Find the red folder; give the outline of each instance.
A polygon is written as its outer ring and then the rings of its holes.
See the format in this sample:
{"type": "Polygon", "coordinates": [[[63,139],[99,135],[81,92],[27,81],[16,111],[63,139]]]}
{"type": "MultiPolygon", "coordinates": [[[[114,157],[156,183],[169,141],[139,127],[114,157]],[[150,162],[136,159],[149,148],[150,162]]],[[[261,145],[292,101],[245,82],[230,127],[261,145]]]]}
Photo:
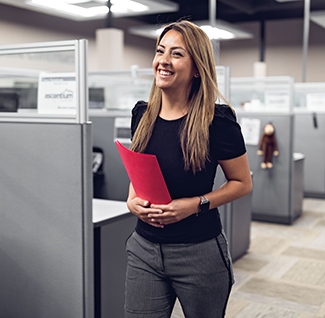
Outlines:
{"type": "Polygon", "coordinates": [[[172,201],[157,159],[155,155],[144,154],[131,151],[122,145],[119,141],[115,141],[118,150],[133,187],[137,196],[142,199],[147,200],[151,203],[156,204],[167,204],[172,201]]]}

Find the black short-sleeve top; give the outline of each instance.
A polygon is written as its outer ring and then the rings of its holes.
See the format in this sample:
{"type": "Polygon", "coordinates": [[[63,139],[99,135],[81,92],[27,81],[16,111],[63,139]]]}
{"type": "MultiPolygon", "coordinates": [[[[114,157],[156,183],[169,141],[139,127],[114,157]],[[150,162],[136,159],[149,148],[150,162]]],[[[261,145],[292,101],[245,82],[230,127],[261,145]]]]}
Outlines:
{"type": "MultiPolygon", "coordinates": [[[[176,120],[165,120],[158,116],[152,134],[144,153],[156,155],[164,178],[172,199],[187,197],[199,196],[212,191],[217,167],[218,165],[218,160],[224,160],[236,158],[244,154],[246,150],[240,127],[232,110],[228,105],[216,105],[214,118],[210,128],[210,143],[209,160],[206,161],[205,169],[194,174],[191,170],[185,171],[184,164],[180,141],[180,130],[185,119],[186,115],[176,120]]],[[[213,209],[205,213],[194,214],[185,219],[173,224],[167,225],[163,228],[156,228],[138,219],[137,225],[135,230],[147,240],[158,243],[191,243],[200,242],[217,237],[220,233],[222,228],[219,213],[217,209],[213,209]]],[[[147,108],[147,103],[140,101],[135,106],[132,111],[131,135],[133,136],[142,117],[147,108]]]]}

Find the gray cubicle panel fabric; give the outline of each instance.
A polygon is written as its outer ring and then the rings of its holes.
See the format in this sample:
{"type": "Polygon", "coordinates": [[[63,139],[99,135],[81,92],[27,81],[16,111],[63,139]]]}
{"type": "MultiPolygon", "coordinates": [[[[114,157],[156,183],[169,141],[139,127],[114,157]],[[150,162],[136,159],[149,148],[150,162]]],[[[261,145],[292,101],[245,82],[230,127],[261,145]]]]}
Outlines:
{"type": "Polygon", "coordinates": [[[261,130],[260,135],[261,137],[263,128],[268,122],[272,121],[275,129],[279,154],[277,157],[273,157],[273,169],[261,169],[262,156],[257,155],[258,145],[247,145],[247,152],[250,168],[254,176],[254,186],[252,198],[252,218],[258,220],[291,224],[293,220],[293,152],[293,115],[284,113],[238,113],[238,119],[239,123],[242,117],[261,119],[261,130]]]}
{"type": "MultiPolygon", "coordinates": [[[[227,204],[218,207],[220,214],[221,221],[227,237],[230,251],[233,261],[237,260],[240,257],[245,254],[249,247],[250,241],[250,228],[252,208],[252,192],[247,195],[241,198],[227,204]]],[[[215,177],[213,190],[218,188],[227,181],[226,180],[225,176],[219,165],[217,171],[216,177],[215,177]]]]}
{"type": "Polygon", "coordinates": [[[231,238],[230,242],[231,246],[231,254],[233,261],[237,260],[245,254],[249,248],[250,244],[250,227],[252,215],[252,199],[253,191],[245,196],[231,203],[231,238]]]}
{"type": "MultiPolygon", "coordinates": [[[[227,207],[228,206],[224,205],[219,207],[218,208],[220,214],[220,218],[224,229],[227,235],[230,246],[231,246],[230,239],[231,241],[230,228],[229,220],[230,216],[228,215],[227,214],[227,207]]],[[[224,174],[220,166],[218,165],[216,172],[216,175],[214,181],[213,190],[215,190],[220,187],[220,186],[226,182],[226,179],[224,174]]]]}
{"type": "Polygon", "coordinates": [[[304,175],[305,157],[298,159],[294,159],[294,163],[293,184],[294,192],[293,213],[293,219],[295,219],[300,216],[301,216],[303,207],[304,189],[304,175]]]}
{"type": "Polygon", "coordinates": [[[71,318],[92,317],[93,313],[93,283],[90,276],[92,271],[92,226],[91,203],[89,184],[89,173],[85,173],[88,164],[90,169],[90,156],[91,136],[90,128],[86,125],[68,124],[11,123],[2,123],[0,125],[0,213],[1,217],[0,228],[1,256],[0,265],[0,316],[8,318],[28,318],[43,317],[50,318],[67,317],[71,318]]]}
{"type": "Polygon", "coordinates": [[[306,196],[325,198],[325,145],[324,141],[325,131],[325,113],[315,113],[295,113],[294,151],[305,155],[304,170],[304,192],[306,196]]]}
{"type": "MultiPolygon", "coordinates": [[[[104,155],[103,170],[104,176],[101,190],[97,198],[104,199],[113,200],[126,201],[128,194],[129,183],[130,183],[129,179],[114,142],[116,137],[115,120],[118,117],[126,116],[131,112],[128,111],[117,116],[108,114],[105,116],[95,116],[91,115],[90,117],[93,127],[93,146],[102,148],[104,155]]],[[[130,143],[126,145],[124,142],[125,147],[129,147],[130,143]]]]}

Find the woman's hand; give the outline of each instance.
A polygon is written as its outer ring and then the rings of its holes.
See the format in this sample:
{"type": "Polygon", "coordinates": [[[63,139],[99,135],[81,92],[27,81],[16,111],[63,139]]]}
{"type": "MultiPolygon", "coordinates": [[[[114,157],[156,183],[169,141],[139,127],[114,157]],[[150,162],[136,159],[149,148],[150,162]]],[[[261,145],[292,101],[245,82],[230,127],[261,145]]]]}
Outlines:
{"type": "Polygon", "coordinates": [[[148,216],[151,222],[157,223],[161,224],[166,225],[178,222],[183,219],[184,219],[193,214],[198,212],[199,209],[200,199],[199,197],[194,197],[190,198],[183,198],[174,200],[170,203],[166,205],[160,205],[150,204],[150,208],[159,210],[163,213],[149,213],[148,216]]]}
{"type": "Polygon", "coordinates": [[[153,226],[162,228],[165,226],[158,221],[154,220],[153,221],[151,216],[149,217],[150,214],[157,215],[164,213],[161,209],[157,208],[151,208],[148,201],[141,199],[137,197],[131,198],[129,197],[127,201],[127,205],[131,213],[133,214],[143,221],[153,226]]]}
{"type": "Polygon", "coordinates": [[[200,201],[199,197],[177,199],[166,205],[159,205],[151,204],[147,201],[137,197],[133,188],[132,184],[130,184],[129,191],[129,195],[127,201],[127,205],[131,213],[136,216],[144,222],[149,224],[153,226],[162,228],[166,225],[170,224],[175,223],[193,214],[198,212],[200,201]]]}

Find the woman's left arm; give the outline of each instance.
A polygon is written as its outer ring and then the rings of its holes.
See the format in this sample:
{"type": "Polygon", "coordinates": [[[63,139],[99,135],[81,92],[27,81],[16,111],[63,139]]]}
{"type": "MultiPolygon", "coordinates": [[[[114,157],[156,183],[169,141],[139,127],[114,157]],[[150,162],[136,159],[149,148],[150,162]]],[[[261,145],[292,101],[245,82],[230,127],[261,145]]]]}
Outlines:
{"type": "Polygon", "coordinates": [[[236,158],[227,160],[222,160],[218,161],[224,173],[227,180],[224,184],[214,191],[209,193],[205,195],[210,202],[210,209],[220,206],[240,198],[246,195],[252,191],[252,180],[248,163],[247,154],[245,154],[236,158]]]}
{"type": "MultiPolygon", "coordinates": [[[[215,208],[240,198],[251,192],[252,188],[252,181],[247,156],[246,152],[245,154],[236,158],[227,160],[222,160],[218,161],[224,173],[227,180],[224,184],[217,189],[209,193],[204,194],[210,202],[210,209],[215,208]]],[[[185,198],[173,200],[169,205],[151,205],[152,208],[162,209],[163,213],[158,215],[153,213],[151,216],[153,222],[158,222],[165,225],[177,222],[199,211],[200,201],[200,197],[195,197],[191,198],[185,198]]]]}

